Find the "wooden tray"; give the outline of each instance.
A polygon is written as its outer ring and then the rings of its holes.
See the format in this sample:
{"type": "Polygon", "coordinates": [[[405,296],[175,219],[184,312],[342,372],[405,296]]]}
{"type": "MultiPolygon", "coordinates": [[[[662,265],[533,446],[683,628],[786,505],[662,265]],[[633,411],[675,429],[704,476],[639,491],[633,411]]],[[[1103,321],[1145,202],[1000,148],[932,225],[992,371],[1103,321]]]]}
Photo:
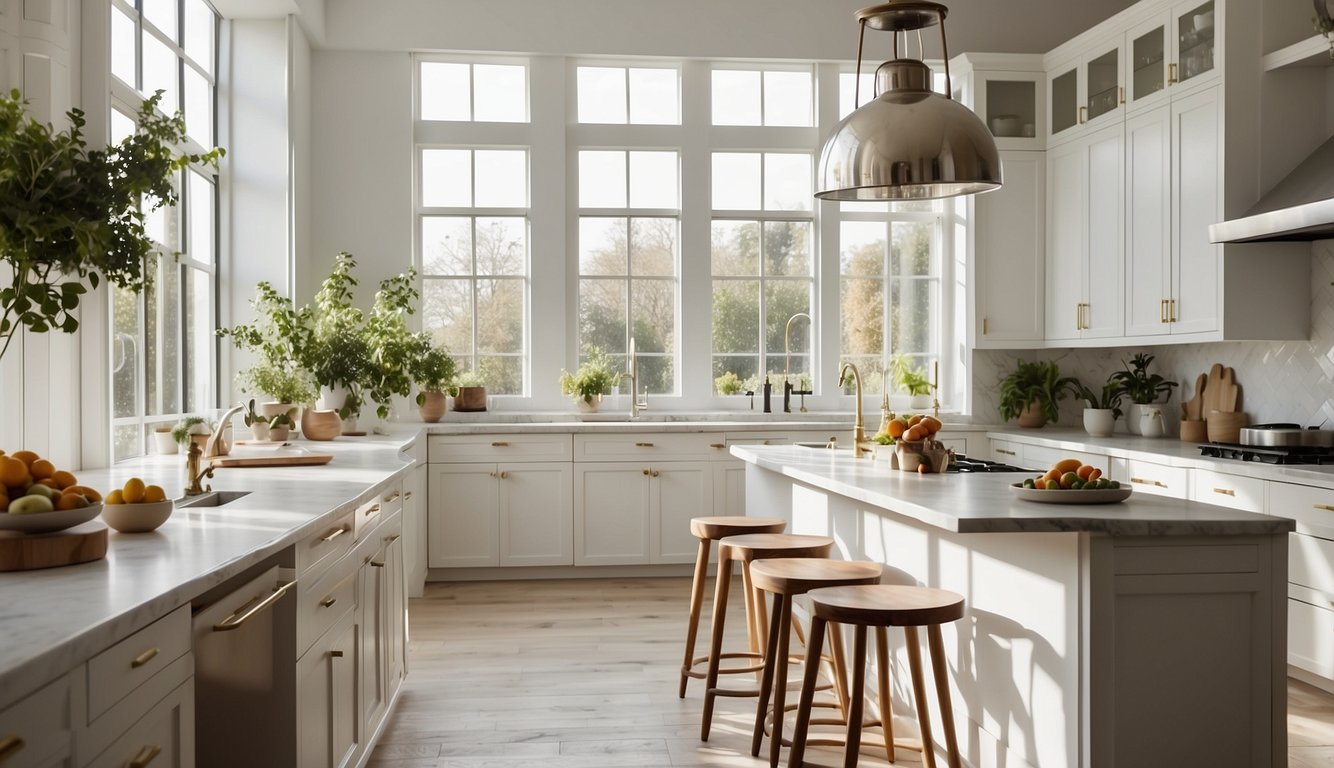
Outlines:
{"type": "Polygon", "coordinates": [[[226,468],[320,465],[329,463],[333,458],[332,454],[312,452],[304,448],[292,446],[262,450],[234,451],[230,454],[213,458],[209,461],[213,467],[226,468]]]}
{"type": "Polygon", "coordinates": [[[103,559],[106,555],[108,538],[106,526],[97,519],[65,530],[46,534],[27,534],[11,531],[0,531],[0,572],[30,570],[71,565],[103,559]]]}

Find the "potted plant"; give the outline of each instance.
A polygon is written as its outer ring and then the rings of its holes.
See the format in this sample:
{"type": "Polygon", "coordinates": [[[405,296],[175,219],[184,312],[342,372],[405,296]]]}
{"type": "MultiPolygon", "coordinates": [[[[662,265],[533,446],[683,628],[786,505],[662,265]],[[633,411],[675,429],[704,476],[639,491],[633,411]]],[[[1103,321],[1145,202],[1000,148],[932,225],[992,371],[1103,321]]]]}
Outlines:
{"type": "Polygon", "coordinates": [[[896,388],[907,392],[912,399],[909,407],[919,410],[931,407],[932,403],[930,397],[933,387],[924,370],[911,367],[908,356],[899,354],[893,357],[890,364],[890,370],[894,380],[896,388]]]}
{"type": "Polygon", "coordinates": [[[745,382],[733,372],[727,371],[715,379],[714,383],[716,392],[720,395],[729,396],[734,395],[743,394],[745,390],[745,382]]]}
{"type": "Polygon", "coordinates": [[[174,441],[179,445],[184,445],[189,441],[196,442],[202,450],[213,431],[213,426],[207,419],[197,416],[186,416],[176,423],[171,432],[174,441]]]}
{"type": "MultiPolygon", "coordinates": [[[[429,339],[423,335],[412,333],[408,327],[406,317],[414,312],[413,303],[420,295],[415,287],[416,271],[410,267],[406,273],[381,281],[372,309],[366,321],[365,334],[371,361],[362,379],[363,389],[377,404],[377,414],[380,419],[388,418],[395,396],[409,397],[412,387],[411,367],[429,344],[429,339]]],[[[344,434],[351,432],[345,425],[344,434]]]]}
{"type": "Polygon", "coordinates": [[[1057,364],[1053,361],[1027,361],[1019,360],[1015,370],[1003,379],[1000,386],[999,412],[1004,420],[1018,419],[1019,427],[1039,428],[1049,421],[1056,422],[1059,416],[1058,403],[1066,394],[1075,379],[1071,377],[1062,378],[1057,364]]]}
{"type": "Polygon", "coordinates": [[[1086,432],[1091,436],[1104,437],[1111,436],[1114,431],[1115,420],[1122,415],[1120,404],[1125,392],[1122,383],[1113,376],[1102,385],[1100,394],[1094,391],[1075,378],[1072,385],[1077,396],[1083,399],[1087,405],[1083,413],[1083,421],[1086,432]]]}
{"type": "Polygon", "coordinates": [[[294,416],[294,412],[281,413],[271,418],[268,423],[269,427],[269,440],[275,442],[286,442],[289,438],[291,429],[295,424],[294,416]]]}
{"type": "Polygon", "coordinates": [[[456,365],[454,360],[447,350],[442,347],[428,345],[425,351],[414,363],[412,370],[412,377],[418,389],[416,400],[422,420],[428,423],[437,422],[445,414],[447,404],[445,392],[455,377],[456,365]]]}
{"type": "Polygon", "coordinates": [[[621,374],[614,366],[612,362],[598,346],[585,346],[584,355],[585,359],[574,374],[562,369],[559,382],[564,395],[573,395],[580,411],[585,412],[597,412],[602,396],[610,393],[613,387],[619,386],[621,374]]]}
{"type": "Polygon", "coordinates": [[[260,282],[250,303],[255,310],[255,321],[217,330],[219,337],[230,337],[237,348],[252,352],[258,361],[238,375],[243,392],[256,392],[268,395],[273,401],[260,404],[260,413],[270,419],[281,413],[287,413],[315,400],[315,389],[310,374],[302,363],[308,350],[313,344],[313,334],[309,324],[290,299],[280,294],[267,282],[260,282]]]}
{"type": "Polygon", "coordinates": [[[1130,363],[1123,362],[1124,370],[1113,373],[1112,377],[1120,383],[1132,404],[1127,410],[1127,429],[1132,434],[1140,434],[1140,422],[1143,408],[1159,402],[1160,395],[1164,401],[1170,398],[1172,389],[1178,386],[1178,382],[1168,380],[1158,374],[1149,374],[1148,369],[1155,357],[1144,352],[1131,357],[1130,363]]]}
{"type": "Polygon", "coordinates": [[[487,398],[485,381],[479,372],[470,370],[459,375],[455,383],[454,404],[454,410],[461,412],[476,412],[487,411],[487,398]]]}
{"type": "Polygon", "coordinates": [[[315,396],[315,390],[306,371],[296,368],[288,368],[262,363],[245,370],[238,375],[242,391],[249,393],[254,392],[266,394],[273,399],[259,404],[259,413],[270,420],[281,413],[294,417],[302,405],[312,402],[315,396]]]}
{"type": "Polygon", "coordinates": [[[138,293],[151,279],[155,245],[143,226],[148,213],[178,201],[172,182],[184,167],[201,163],[215,166],[224,151],[218,148],[202,154],[182,154],[174,149],[185,142],[185,122],[180,112],[168,118],[157,112],[161,91],[141,104],[136,133],[104,149],[89,149],[83,136],[84,114],[78,108],[67,113],[69,127],[61,131],[28,116],[20,93],[16,90],[0,97],[0,261],[7,269],[5,288],[0,293],[0,358],[20,329],[41,333],[54,330],[72,334],[79,328],[78,309],[87,284],[96,289],[103,280],[138,293]]]}
{"type": "Polygon", "coordinates": [[[251,429],[254,440],[259,441],[268,441],[270,434],[270,424],[269,419],[260,414],[256,409],[256,401],[252,397],[248,402],[243,418],[245,425],[251,429]]]}
{"type": "Polygon", "coordinates": [[[156,452],[160,455],[168,455],[177,454],[179,446],[172,433],[174,424],[166,423],[160,423],[154,426],[154,435],[156,452]]]}
{"type": "Polygon", "coordinates": [[[304,307],[297,312],[309,328],[308,344],[302,350],[304,367],[310,370],[319,390],[318,408],[338,411],[341,419],[354,422],[363,403],[361,386],[371,363],[369,342],[365,331],[363,312],[353,305],[353,289],[358,283],[351,273],[357,264],[351,254],[341,251],[335,258],[334,267],[317,292],[313,305],[304,307]]]}

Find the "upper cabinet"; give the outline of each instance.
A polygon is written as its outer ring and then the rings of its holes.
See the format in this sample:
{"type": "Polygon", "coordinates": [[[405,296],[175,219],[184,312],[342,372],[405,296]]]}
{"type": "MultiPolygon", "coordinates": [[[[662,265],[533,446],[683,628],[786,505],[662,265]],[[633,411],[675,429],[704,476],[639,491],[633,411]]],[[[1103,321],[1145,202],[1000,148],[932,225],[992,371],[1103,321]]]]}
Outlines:
{"type": "Polygon", "coordinates": [[[1046,120],[1045,77],[1040,56],[1029,54],[962,54],[950,62],[954,98],[974,111],[991,131],[1000,150],[1042,150],[1046,145],[1046,120]]]}
{"type": "Polygon", "coordinates": [[[1087,52],[1061,60],[1048,70],[1048,96],[1050,107],[1050,144],[1058,144],[1121,119],[1125,91],[1122,81],[1122,63],[1125,58],[1121,36],[1116,34],[1088,47],[1087,52]]]}
{"type": "Polygon", "coordinates": [[[1172,91],[1206,86],[1216,81],[1220,73],[1221,36],[1218,32],[1223,18],[1216,13],[1214,0],[1202,3],[1193,0],[1173,5],[1168,11],[1157,14],[1131,27],[1126,34],[1125,84],[1127,110],[1131,112],[1157,105],[1166,99],[1172,91]]]}

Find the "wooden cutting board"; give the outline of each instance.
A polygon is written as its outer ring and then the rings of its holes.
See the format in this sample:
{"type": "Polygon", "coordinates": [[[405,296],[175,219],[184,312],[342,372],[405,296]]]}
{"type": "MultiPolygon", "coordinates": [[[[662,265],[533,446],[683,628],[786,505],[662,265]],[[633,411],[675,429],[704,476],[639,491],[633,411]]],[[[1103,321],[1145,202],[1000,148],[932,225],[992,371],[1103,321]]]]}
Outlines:
{"type": "Polygon", "coordinates": [[[1222,410],[1223,394],[1223,374],[1224,368],[1220,363],[1216,363],[1211,366],[1205,388],[1205,399],[1202,411],[1202,417],[1207,419],[1210,412],[1214,410],[1222,410]]]}
{"type": "Polygon", "coordinates": [[[332,454],[312,452],[300,447],[282,447],[263,450],[235,450],[230,454],[213,458],[209,462],[214,468],[230,468],[321,465],[329,463],[333,458],[332,454]]]}
{"type": "Polygon", "coordinates": [[[66,566],[98,560],[106,556],[108,541],[107,526],[96,519],[62,531],[43,534],[26,534],[14,531],[0,531],[0,572],[19,571],[66,566]]]}

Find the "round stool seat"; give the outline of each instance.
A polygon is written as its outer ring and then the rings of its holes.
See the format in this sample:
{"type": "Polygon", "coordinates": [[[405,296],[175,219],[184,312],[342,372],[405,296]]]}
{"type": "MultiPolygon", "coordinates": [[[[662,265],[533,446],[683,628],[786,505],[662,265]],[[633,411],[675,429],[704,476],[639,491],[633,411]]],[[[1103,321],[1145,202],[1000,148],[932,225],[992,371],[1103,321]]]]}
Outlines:
{"type": "Polygon", "coordinates": [[[720,557],[747,562],[763,559],[778,558],[827,557],[835,541],[831,537],[815,535],[772,533],[752,533],[728,537],[720,540],[720,557]]]}
{"type": "Polygon", "coordinates": [[[964,598],[956,593],[935,588],[892,585],[862,585],[858,586],[839,586],[810,590],[813,614],[832,622],[873,626],[897,626],[910,627],[937,625],[956,621],[964,616],[964,598]]]}
{"type": "Polygon", "coordinates": [[[771,593],[783,595],[795,595],[804,594],[814,589],[875,583],[880,578],[883,569],[880,564],[871,562],[846,561],[817,558],[776,558],[752,561],[751,566],[751,580],[755,588],[771,593]]]}
{"type": "Polygon", "coordinates": [[[691,534],[698,539],[718,540],[726,537],[754,533],[780,533],[786,528],[786,521],[780,518],[740,516],[707,516],[693,518],[690,523],[691,534]]]}

